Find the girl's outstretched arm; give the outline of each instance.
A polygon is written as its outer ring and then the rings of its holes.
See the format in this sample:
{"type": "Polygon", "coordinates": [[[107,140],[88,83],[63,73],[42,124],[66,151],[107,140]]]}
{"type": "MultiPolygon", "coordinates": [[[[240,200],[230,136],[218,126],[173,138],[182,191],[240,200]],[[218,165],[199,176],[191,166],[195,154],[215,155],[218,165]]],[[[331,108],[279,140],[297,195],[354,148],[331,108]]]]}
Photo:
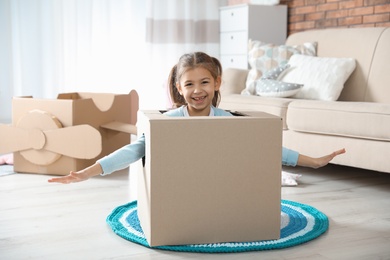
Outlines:
{"type": "Polygon", "coordinates": [[[77,172],[71,171],[69,175],[61,177],[57,177],[49,179],[48,182],[54,182],[66,184],[88,180],[91,177],[101,174],[103,171],[100,164],[96,163],[84,169],[77,172]]]}
{"type": "Polygon", "coordinates": [[[305,155],[299,154],[297,165],[300,166],[315,168],[315,169],[318,168],[322,167],[326,165],[335,157],[346,152],[344,148],[339,150],[333,152],[333,153],[317,158],[310,157],[305,155]]]}
{"type": "Polygon", "coordinates": [[[100,159],[94,164],[82,170],[75,172],[71,171],[69,175],[61,177],[52,178],[47,181],[50,182],[54,182],[67,184],[70,183],[85,181],[91,177],[98,175],[106,175],[118,170],[123,169],[127,167],[132,163],[142,158],[145,154],[145,138],[143,134],[142,136],[133,143],[126,145],[110,154],[100,159]]]}

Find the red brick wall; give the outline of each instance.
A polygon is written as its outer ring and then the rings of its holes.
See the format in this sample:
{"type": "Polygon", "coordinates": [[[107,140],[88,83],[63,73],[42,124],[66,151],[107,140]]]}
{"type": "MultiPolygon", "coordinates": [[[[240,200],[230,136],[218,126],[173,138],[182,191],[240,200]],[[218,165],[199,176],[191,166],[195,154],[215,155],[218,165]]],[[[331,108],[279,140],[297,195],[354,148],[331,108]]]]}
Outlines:
{"type": "MultiPolygon", "coordinates": [[[[280,4],[284,4],[288,6],[288,34],[306,30],[327,28],[342,27],[390,27],[390,0],[280,0],[280,4]]],[[[250,0],[228,0],[229,5],[246,3],[250,2],[250,0]]]]}

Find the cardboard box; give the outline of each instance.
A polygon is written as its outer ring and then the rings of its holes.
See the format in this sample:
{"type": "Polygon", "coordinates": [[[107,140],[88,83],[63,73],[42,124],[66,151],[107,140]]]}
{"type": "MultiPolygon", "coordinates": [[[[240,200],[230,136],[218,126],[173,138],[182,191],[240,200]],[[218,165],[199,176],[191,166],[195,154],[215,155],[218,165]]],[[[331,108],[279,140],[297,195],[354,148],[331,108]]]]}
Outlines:
{"type": "Polygon", "coordinates": [[[14,152],[14,171],[19,172],[64,175],[68,175],[70,170],[80,170],[92,164],[98,159],[129,143],[130,139],[130,133],[136,133],[135,125],[137,120],[138,102],[138,94],[134,90],[127,94],[91,93],[63,93],[58,95],[57,99],[37,99],[30,97],[14,97],[13,102],[12,126],[1,125],[0,132],[4,139],[0,142],[1,146],[0,153],[14,152]]]}
{"type": "Polygon", "coordinates": [[[164,115],[159,111],[145,111],[138,114],[138,132],[146,137],[146,154],[144,167],[139,162],[138,189],[138,214],[142,228],[150,246],[210,243],[240,241],[240,242],[276,239],[280,238],[281,164],[282,138],[282,122],[281,118],[260,112],[243,112],[244,116],[224,117],[171,117],[164,115]]]}

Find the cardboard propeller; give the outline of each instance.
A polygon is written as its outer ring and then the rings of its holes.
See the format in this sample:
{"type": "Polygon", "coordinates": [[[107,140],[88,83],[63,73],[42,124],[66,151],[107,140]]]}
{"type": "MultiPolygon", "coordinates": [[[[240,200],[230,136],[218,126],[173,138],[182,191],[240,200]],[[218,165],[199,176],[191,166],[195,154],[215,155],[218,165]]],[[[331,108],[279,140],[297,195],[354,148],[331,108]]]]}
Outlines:
{"type": "Polygon", "coordinates": [[[96,157],[100,153],[102,149],[100,132],[89,125],[81,125],[71,126],[63,128],[59,120],[47,112],[39,110],[31,110],[17,122],[16,126],[6,125],[0,125],[0,133],[4,138],[0,138],[0,153],[19,152],[27,160],[38,165],[47,165],[53,163],[63,155],[75,158],[84,159],[90,159],[96,157]],[[61,142],[56,142],[52,140],[66,140],[66,146],[61,142]]]}

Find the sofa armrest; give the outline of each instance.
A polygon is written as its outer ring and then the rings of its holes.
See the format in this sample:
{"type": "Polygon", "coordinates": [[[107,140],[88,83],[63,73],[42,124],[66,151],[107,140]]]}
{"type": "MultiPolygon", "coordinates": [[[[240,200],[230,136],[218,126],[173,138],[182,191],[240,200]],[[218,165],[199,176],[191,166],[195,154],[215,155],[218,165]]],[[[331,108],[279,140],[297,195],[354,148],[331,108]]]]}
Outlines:
{"type": "Polygon", "coordinates": [[[240,94],[242,90],[244,90],[245,89],[247,76],[249,71],[247,70],[231,68],[227,68],[229,69],[224,70],[222,78],[222,83],[220,91],[222,96],[225,96],[231,94],[240,94]]]}

